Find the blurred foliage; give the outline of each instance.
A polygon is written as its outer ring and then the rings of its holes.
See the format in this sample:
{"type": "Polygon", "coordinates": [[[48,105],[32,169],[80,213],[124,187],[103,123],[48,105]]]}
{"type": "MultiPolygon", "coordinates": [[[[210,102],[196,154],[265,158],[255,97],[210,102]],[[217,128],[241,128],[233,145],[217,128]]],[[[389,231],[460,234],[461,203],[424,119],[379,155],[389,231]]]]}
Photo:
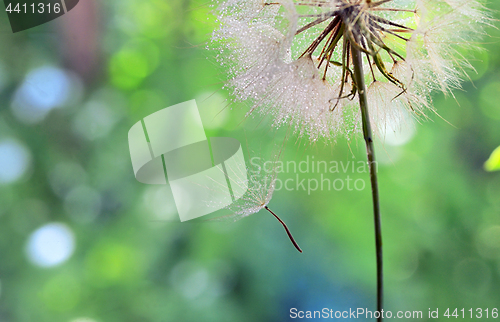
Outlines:
{"type": "MultiPolygon", "coordinates": [[[[354,173],[352,178],[365,180],[367,188],[362,191],[276,191],[270,207],[285,220],[304,251],[301,255],[292,247],[281,226],[268,213],[260,213],[234,223],[205,222],[179,223],[169,186],[148,186],[135,181],[128,151],[127,132],[134,123],[155,111],[196,97],[208,136],[229,136],[241,140],[249,155],[269,158],[282,149],[282,160],[365,161],[363,139],[340,140],[334,145],[310,145],[292,136],[285,144],[287,129],[269,131],[269,119],[245,118],[245,104],[227,104],[228,93],[220,90],[224,72],[215,62],[214,53],[204,49],[215,24],[205,0],[123,0],[97,1],[85,0],[64,17],[24,32],[12,34],[4,15],[0,14],[0,263],[0,321],[69,321],[73,322],[110,321],[288,321],[291,306],[303,310],[375,308],[375,254],[370,193],[366,174],[354,173]],[[57,249],[59,257],[43,251],[57,249]]],[[[378,151],[385,254],[386,310],[422,310],[425,315],[429,308],[499,308],[500,295],[500,172],[484,172],[483,163],[500,141],[500,110],[497,97],[500,80],[500,31],[490,28],[481,53],[468,53],[477,72],[452,99],[436,95],[434,105],[441,117],[430,115],[434,122],[418,123],[407,144],[378,144],[378,151]]],[[[299,174],[304,179],[320,179],[319,173],[299,174]]],[[[297,173],[283,173],[280,180],[293,179],[297,173]]],[[[346,173],[329,175],[331,179],[346,179],[346,173]]],[[[491,8],[500,10],[500,3],[490,3],[491,8]]]]}
{"type": "Polygon", "coordinates": [[[485,169],[488,171],[495,171],[500,170],[500,147],[497,147],[492,153],[488,160],[486,161],[485,165],[485,169]]]}

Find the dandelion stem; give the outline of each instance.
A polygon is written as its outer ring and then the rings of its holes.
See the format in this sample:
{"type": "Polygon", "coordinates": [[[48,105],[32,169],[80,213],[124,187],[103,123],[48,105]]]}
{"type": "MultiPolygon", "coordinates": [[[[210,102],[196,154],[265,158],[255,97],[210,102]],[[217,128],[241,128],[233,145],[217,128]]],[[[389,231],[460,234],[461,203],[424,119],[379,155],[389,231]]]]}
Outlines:
{"type": "MultiPolygon", "coordinates": [[[[364,139],[366,144],[368,162],[369,164],[372,193],[374,216],[377,269],[377,311],[382,312],[383,304],[383,263],[382,242],[381,221],[379,197],[378,183],[376,167],[374,145],[372,137],[372,132],[368,110],[368,103],[366,91],[366,87],[364,77],[362,55],[359,49],[355,46],[351,46],[352,57],[354,68],[355,80],[358,91],[361,113],[364,139]]],[[[382,321],[381,314],[377,321],[382,321]]]]}
{"type": "Polygon", "coordinates": [[[302,251],[298,244],[296,242],[288,228],[286,224],[272,211],[267,206],[263,207],[274,216],[283,226],[286,231],[287,234],[293,244],[298,251],[302,253],[302,251]]]}

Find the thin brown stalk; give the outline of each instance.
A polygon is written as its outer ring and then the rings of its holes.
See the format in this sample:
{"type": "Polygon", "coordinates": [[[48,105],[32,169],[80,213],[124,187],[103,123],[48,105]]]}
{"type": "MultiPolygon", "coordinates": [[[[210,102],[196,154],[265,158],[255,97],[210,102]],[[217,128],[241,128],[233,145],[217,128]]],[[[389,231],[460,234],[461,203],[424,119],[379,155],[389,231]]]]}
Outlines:
{"type": "MultiPolygon", "coordinates": [[[[368,110],[368,103],[363,68],[362,54],[356,46],[351,46],[352,57],[353,61],[355,78],[357,86],[363,126],[363,134],[366,145],[368,162],[370,171],[374,217],[375,237],[377,269],[377,311],[381,313],[383,308],[383,262],[382,243],[381,220],[378,184],[373,137],[368,110]]],[[[382,322],[381,314],[377,321],[382,322]]]]}

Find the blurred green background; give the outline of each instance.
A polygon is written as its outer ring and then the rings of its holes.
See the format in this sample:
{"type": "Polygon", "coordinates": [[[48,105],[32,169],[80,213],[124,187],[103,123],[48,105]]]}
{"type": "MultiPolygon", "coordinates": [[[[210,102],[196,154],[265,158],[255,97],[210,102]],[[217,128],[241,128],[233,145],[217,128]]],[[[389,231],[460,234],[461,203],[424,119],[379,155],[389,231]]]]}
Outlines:
{"type": "MultiPolygon", "coordinates": [[[[305,253],[299,254],[290,243],[281,226],[270,214],[262,212],[236,222],[180,222],[168,186],[148,186],[135,181],[128,150],[127,133],[131,126],[144,117],[165,107],[196,98],[208,136],[225,136],[239,139],[251,155],[268,159],[284,146],[282,160],[299,162],[305,160],[349,162],[366,160],[362,138],[339,139],[335,145],[310,144],[293,136],[284,144],[285,130],[269,130],[269,120],[244,117],[247,106],[227,103],[228,94],[220,89],[225,75],[205,45],[215,24],[206,1],[193,0],[82,0],[75,9],[57,20],[13,35],[5,14],[0,13],[0,321],[64,321],[73,322],[142,321],[289,321],[289,309],[307,310],[363,308],[375,310],[375,261],[372,211],[368,175],[355,173],[324,174],[332,180],[350,177],[365,180],[367,187],[361,191],[276,191],[269,206],[285,220],[305,253]]],[[[426,318],[429,308],[443,312],[448,308],[500,309],[500,172],[486,172],[482,166],[500,142],[500,31],[489,28],[483,51],[469,54],[477,71],[456,95],[456,100],[435,94],[435,107],[443,119],[430,114],[432,120],[378,144],[386,281],[386,310],[422,310],[426,318]]],[[[301,178],[320,180],[320,173],[300,174],[301,178]]],[[[279,179],[295,178],[296,173],[283,173],[279,179]]],[[[498,2],[488,5],[493,9],[500,9],[498,2]]]]}

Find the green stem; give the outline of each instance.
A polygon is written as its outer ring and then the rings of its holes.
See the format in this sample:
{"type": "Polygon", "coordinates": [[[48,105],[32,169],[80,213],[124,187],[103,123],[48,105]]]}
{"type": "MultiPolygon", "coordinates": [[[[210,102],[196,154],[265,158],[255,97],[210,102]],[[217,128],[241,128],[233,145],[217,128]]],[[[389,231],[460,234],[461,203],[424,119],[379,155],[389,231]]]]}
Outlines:
{"type": "Polygon", "coordinates": [[[374,145],[372,137],[372,132],[368,110],[368,104],[364,77],[362,55],[360,51],[356,47],[351,45],[351,49],[354,68],[354,74],[356,85],[358,89],[359,100],[361,112],[364,138],[366,145],[370,174],[372,193],[374,215],[377,269],[377,310],[381,314],[377,321],[382,321],[383,297],[383,263],[382,242],[381,221],[377,172],[377,168],[375,160],[374,145]]]}

